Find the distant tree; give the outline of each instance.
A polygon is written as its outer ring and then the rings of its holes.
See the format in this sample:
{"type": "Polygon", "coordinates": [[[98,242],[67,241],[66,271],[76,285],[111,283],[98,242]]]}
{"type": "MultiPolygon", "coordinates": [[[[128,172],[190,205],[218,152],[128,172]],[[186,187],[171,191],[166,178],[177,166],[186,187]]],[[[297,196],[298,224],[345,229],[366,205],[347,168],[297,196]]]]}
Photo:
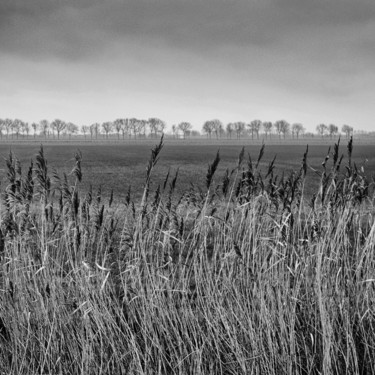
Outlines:
{"type": "Polygon", "coordinates": [[[12,128],[13,134],[15,133],[16,135],[17,140],[22,127],[23,122],[22,121],[18,119],[14,119],[12,122],[12,128]]]}
{"type": "Polygon", "coordinates": [[[104,132],[106,136],[106,139],[108,139],[108,134],[112,131],[113,125],[113,123],[111,122],[103,122],[105,123],[101,123],[103,124],[101,125],[104,132]]]}
{"type": "Polygon", "coordinates": [[[317,133],[323,138],[326,133],[327,133],[328,129],[327,125],[326,125],[322,123],[318,125],[317,124],[316,129],[317,133]]]}
{"type": "Polygon", "coordinates": [[[26,133],[26,137],[30,136],[29,135],[30,129],[29,123],[27,122],[22,122],[21,126],[21,130],[24,136],[26,133]]]}
{"type": "Polygon", "coordinates": [[[178,128],[182,131],[184,139],[186,138],[187,133],[191,131],[192,127],[192,125],[188,122],[180,122],[182,123],[178,124],[178,128]]]}
{"type": "Polygon", "coordinates": [[[19,135],[21,134],[24,138],[26,133],[27,136],[26,126],[27,127],[28,127],[28,123],[21,120],[20,123],[19,131],[19,135]]]}
{"type": "Polygon", "coordinates": [[[42,136],[43,134],[45,138],[47,138],[48,132],[48,130],[50,126],[49,121],[44,119],[39,122],[39,126],[42,136]]]}
{"type": "Polygon", "coordinates": [[[0,119],[0,136],[2,139],[3,135],[4,125],[4,120],[2,119],[0,119]]]}
{"type": "Polygon", "coordinates": [[[213,132],[215,133],[217,140],[219,137],[220,134],[221,136],[223,129],[223,125],[221,121],[217,119],[213,120],[212,119],[213,132]]]}
{"type": "Polygon", "coordinates": [[[122,133],[122,137],[123,139],[125,138],[125,134],[127,134],[129,130],[129,120],[124,118],[118,118],[120,119],[116,119],[113,123],[113,125],[116,131],[118,139],[120,138],[120,132],[122,133]]]}
{"type": "Polygon", "coordinates": [[[151,137],[157,137],[159,132],[161,135],[164,131],[166,125],[165,122],[158,118],[157,118],[153,117],[155,118],[149,118],[147,122],[150,130],[151,137]]]}
{"type": "Polygon", "coordinates": [[[342,131],[346,136],[348,139],[353,133],[353,127],[350,126],[345,124],[344,126],[343,124],[341,131],[342,129],[342,131]]]}
{"type": "Polygon", "coordinates": [[[271,139],[272,128],[273,126],[272,122],[264,122],[262,123],[263,129],[266,135],[266,139],[268,138],[268,134],[271,139]]]}
{"type": "Polygon", "coordinates": [[[205,132],[210,139],[212,134],[212,133],[214,130],[214,120],[209,120],[211,121],[207,121],[204,123],[202,128],[203,132],[205,132]]]}
{"type": "Polygon", "coordinates": [[[100,124],[98,123],[92,123],[94,124],[90,125],[90,130],[91,140],[95,134],[95,136],[96,140],[97,139],[99,134],[100,134],[100,124]]]}
{"type": "Polygon", "coordinates": [[[226,131],[229,136],[230,140],[232,138],[232,134],[234,129],[234,127],[233,123],[228,123],[226,126],[226,131]]]}
{"type": "Polygon", "coordinates": [[[77,125],[71,122],[67,123],[66,129],[69,135],[69,137],[70,139],[72,135],[78,133],[78,131],[79,129],[77,125]]]}
{"type": "Polygon", "coordinates": [[[144,127],[147,122],[147,121],[134,118],[131,118],[129,121],[129,126],[130,132],[133,131],[133,134],[136,139],[137,137],[137,135],[141,134],[142,130],[144,130],[144,127]]]}
{"type": "Polygon", "coordinates": [[[277,120],[274,124],[274,127],[276,131],[279,136],[280,139],[281,137],[282,131],[282,127],[281,122],[282,120],[278,121],[277,120]]]}
{"type": "Polygon", "coordinates": [[[295,123],[292,125],[292,129],[293,139],[295,135],[298,140],[300,133],[303,133],[305,129],[304,130],[304,126],[300,123],[295,123]]]}
{"type": "Polygon", "coordinates": [[[65,122],[59,119],[55,119],[51,124],[51,128],[57,132],[58,138],[59,140],[60,134],[60,133],[66,129],[67,125],[65,122]]]}
{"type": "Polygon", "coordinates": [[[122,124],[121,128],[122,136],[123,140],[125,138],[125,134],[128,134],[129,132],[129,120],[127,119],[122,119],[122,124]]]}
{"type": "Polygon", "coordinates": [[[83,133],[85,140],[86,138],[86,136],[89,131],[90,131],[90,127],[86,125],[82,125],[81,128],[81,132],[83,133]]]}
{"type": "Polygon", "coordinates": [[[131,138],[132,131],[134,136],[136,138],[138,126],[137,124],[139,120],[138,120],[135,118],[130,118],[129,121],[129,134],[131,138]]]}
{"type": "Polygon", "coordinates": [[[259,132],[262,124],[261,120],[252,120],[251,123],[247,125],[251,133],[252,137],[253,140],[254,138],[254,133],[256,134],[258,139],[259,139],[259,132]]]}
{"type": "Polygon", "coordinates": [[[148,121],[143,119],[139,119],[137,123],[137,132],[139,135],[140,136],[146,137],[146,130],[148,123],[148,121]]]}
{"type": "Polygon", "coordinates": [[[290,124],[286,121],[282,121],[282,133],[285,140],[286,134],[288,134],[290,130],[290,124]]]}
{"type": "Polygon", "coordinates": [[[213,119],[215,120],[210,120],[205,122],[203,125],[202,130],[211,138],[212,133],[214,132],[217,138],[222,134],[223,130],[223,126],[221,121],[217,119],[213,119]]]}
{"type": "Polygon", "coordinates": [[[95,124],[91,124],[89,127],[91,140],[92,138],[93,140],[93,138],[95,134],[95,124]]]}
{"type": "Polygon", "coordinates": [[[11,119],[7,118],[4,121],[4,127],[6,131],[7,135],[7,139],[9,136],[9,132],[12,128],[13,121],[11,119]]]}
{"type": "Polygon", "coordinates": [[[157,136],[157,122],[160,120],[157,118],[149,118],[148,120],[148,124],[150,131],[150,136],[156,138],[157,136]]]}
{"type": "Polygon", "coordinates": [[[118,140],[120,139],[120,132],[122,129],[123,123],[123,119],[116,119],[113,123],[114,127],[116,131],[118,140]]]}
{"type": "Polygon", "coordinates": [[[143,133],[144,135],[145,129],[145,125],[146,127],[147,122],[146,120],[138,119],[135,123],[135,131],[139,138],[143,133]]]}
{"type": "Polygon", "coordinates": [[[281,135],[282,133],[285,140],[286,135],[289,131],[290,127],[290,125],[287,121],[283,120],[279,120],[275,122],[274,126],[276,130],[279,135],[279,138],[281,138],[281,135]]]}
{"type": "Polygon", "coordinates": [[[158,132],[160,135],[164,134],[164,129],[166,128],[166,124],[165,122],[161,120],[159,123],[157,128],[158,132]]]}
{"type": "Polygon", "coordinates": [[[338,133],[338,126],[334,125],[335,124],[331,124],[328,127],[328,131],[331,139],[333,137],[338,133]]]}
{"type": "Polygon", "coordinates": [[[36,123],[34,121],[31,125],[31,126],[34,131],[34,138],[36,137],[36,133],[39,127],[40,126],[36,123]]]}
{"type": "Polygon", "coordinates": [[[314,138],[315,136],[315,134],[310,132],[306,132],[304,135],[305,137],[310,138],[314,138]]]}
{"type": "Polygon", "coordinates": [[[233,124],[237,139],[240,139],[244,132],[246,124],[243,122],[236,122],[233,124]]]}

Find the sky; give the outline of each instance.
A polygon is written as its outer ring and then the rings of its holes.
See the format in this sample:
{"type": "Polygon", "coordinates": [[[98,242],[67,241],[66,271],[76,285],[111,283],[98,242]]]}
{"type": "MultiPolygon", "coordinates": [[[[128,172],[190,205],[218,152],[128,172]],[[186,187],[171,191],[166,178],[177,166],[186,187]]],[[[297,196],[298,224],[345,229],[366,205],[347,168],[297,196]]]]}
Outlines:
{"type": "Polygon", "coordinates": [[[83,125],[129,117],[143,118],[160,117],[170,126],[183,121],[190,121],[195,129],[200,130],[204,121],[217,118],[224,122],[261,120],[272,121],[284,119],[291,123],[300,122],[311,132],[320,123],[352,126],[358,130],[375,130],[375,0],[121,0],[0,0],[0,118],[18,118],[29,122],[57,118],[83,125]]]}

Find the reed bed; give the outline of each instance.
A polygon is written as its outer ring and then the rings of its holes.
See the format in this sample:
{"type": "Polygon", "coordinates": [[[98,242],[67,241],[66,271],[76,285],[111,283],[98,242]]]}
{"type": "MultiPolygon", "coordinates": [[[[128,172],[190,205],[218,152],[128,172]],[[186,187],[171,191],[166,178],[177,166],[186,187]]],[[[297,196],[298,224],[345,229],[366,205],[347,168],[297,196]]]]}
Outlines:
{"type": "Polygon", "coordinates": [[[119,205],[113,195],[103,197],[101,191],[93,189],[86,194],[80,192],[82,155],[77,151],[72,173],[62,176],[48,166],[42,147],[29,167],[25,171],[12,153],[6,161],[6,182],[2,188],[0,253],[0,374],[375,374],[375,238],[373,181],[352,160],[352,139],[348,144],[345,157],[340,155],[339,142],[329,149],[320,170],[311,170],[308,163],[308,148],[301,158],[301,168],[286,176],[275,176],[274,171],[275,160],[265,168],[260,167],[265,146],[254,160],[242,150],[236,164],[222,176],[214,176],[220,160],[219,152],[208,168],[203,189],[191,184],[181,196],[175,192],[178,171],[169,173],[162,184],[151,192],[150,182],[163,146],[162,140],[152,150],[146,173],[142,199],[135,202],[129,189],[125,204],[119,205]],[[313,196],[304,195],[306,173],[316,173],[321,185],[313,196]]]}

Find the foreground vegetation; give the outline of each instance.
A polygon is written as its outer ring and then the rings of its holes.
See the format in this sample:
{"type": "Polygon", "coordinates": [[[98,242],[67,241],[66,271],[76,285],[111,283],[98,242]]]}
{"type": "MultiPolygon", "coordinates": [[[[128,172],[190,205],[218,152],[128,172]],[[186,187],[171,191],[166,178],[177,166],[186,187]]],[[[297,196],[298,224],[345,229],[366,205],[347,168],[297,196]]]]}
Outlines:
{"type": "MultiPolygon", "coordinates": [[[[95,195],[100,187],[103,199],[107,200],[113,190],[115,205],[125,202],[128,188],[131,188],[132,201],[138,202],[141,198],[144,182],[144,175],[150,152],[156,141],[121,144],[108,144],[104,143],[86,144],[75,142],[60,144],[43,143],[44,155],[48,160],[49,170],[56,168],[61,176],[64,172],[69,174],[71,170],[77,148],[82,152],[82,168],[85,176],[79,186],[80,194],[84,195],[88,193],[92,184],[95,195]]],[[[174,195],[182,195],[192,182],[205,190],[204,176],[207,170],[207,163],[215,158],[218,148],[220,151],[220,162],[214,176],[219,180],[225,173],[226,169],[230,170],[236,165],[240,148],[245,145],[245,153],[257,157],[262,146],[261,142],[257,143],[237,141],[225,142],[208,141],[194,142],[164,139],[162,156],[154,170],[150,188],[152,191],[157,188],[158,184],[162,184],[169,170],[172,175],[179,169],[174,195]]],[[[276,154],[274,174],[287,175],[292,171],[300,168],[302,156],[306,148],[306,140],[299,143],[274,143],[267,141],[262,159],[258,167],[265,170],[276,154]]],[[[10,148],[25,168],[35,156],[40,144],[28,142],[24,144],[0,145],[0,177],[2,186],[6,186],[4,166],[4,161],[8,156],[10,148]]],[[[354,139],[355,145],[351,160],[361,166],[364,162],[367,176],[375,175],[375,156],[374,152],[375,140],[363,143],[358,139],[354,139]]],[[[308,160],[310,167],[320,170],[323,157],[332,143],[317,142],[309,142],[308,160]]],[[[307,170],[304,194],[308,200],[317,190],[320,178],[311,168],[307,170]]]]}
{"type": "Polygon", "coordinates": [[[241,151],[236,165],[217,180],[213,178],[219,163],[219,153],[208,168],[203,188],[191,185],[182,195],[175,192],[178,175],[168,176],[156,189],[150,190],[152,175],[162,147],[162,142],[154,148],[146,171],[145,186],[142,197],[136,201],[128,193],[124,206],[114,206],[112,197],[104,201],[100,191],[81,194],[79,187],[82,179],[81,155],[76,153],[74,169],[68,176],[49,170],[41,148],[34,163],[23,173],[20,163],[10,153],[7,163],[7,180],[1,204],[0,275],[0,373],[112,374],[119,373],[142,374],[375,374],[375,326],[374,307],[375,258],[374,190],[364,171],[352,162],[352,142],[348,143],[346,160],[341,157],[338,144],[328,153],[319,171],[320,186],[314,195],[307,200],[304,195],[308,165],[308,149],[301,158],[301,168],[287,176],[276,176],[273,162],[261,169],[262,149],[254,162],[241,151]]]}

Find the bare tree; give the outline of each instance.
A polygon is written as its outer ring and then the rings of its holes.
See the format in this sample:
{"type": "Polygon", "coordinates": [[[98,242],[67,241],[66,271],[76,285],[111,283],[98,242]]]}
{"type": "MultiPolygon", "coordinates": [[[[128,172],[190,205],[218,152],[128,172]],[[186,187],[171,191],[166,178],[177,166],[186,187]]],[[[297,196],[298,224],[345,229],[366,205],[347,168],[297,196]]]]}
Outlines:
{"type": "Polygon", "coordinates": [[[317,124],[316,129],[317,133],[323,138],[326,133],[327,133],[328,129],[327,125],[326,125],[322,123],[318,125],[317,124]]]}
{"type": "Polygon", "coordinates": [[[246,124],[243,122],[236,122],[233,124],[237,139],[240,139],[244,132],[246,124]]]}
{"type": "Polygon", "coordinates": [[[234,124],[232,123],[228,123],[226,126],[226,131],[229,136],[230,140],[231,139],[234,128],[234,124]]]}
{"type": "Polygon", "coordinates": [[[178,126],[178,127],[183,133],[184,140],[186,137],[187,133],[191,131],[192,127],[192,125],[188,122],[181,122],[178,126]]]}
{"type": "Polygon", "coordinates": [[[16,135],[17,140],[22,127],[22,121],[18,119],[14,119],[12,122],[12,128],[13,134],[15,133],[16,135]]]}
{"type": "Polygon", "coordinates": [[[125,138],[125,134],[128,134],[129,132],[129,120],[127,119],[122,119],[122,124],[121,128],[122,136],[123,140],[125,138]]]}
{"type": "Polygon", "coordinates": [[[138,127],[138,125],[137,124],[139,120],[135,118],[130,118],[129,121],[129,134],[131,138],[131,136],[132,131],[135,138],[136,138],[138,127]]]}
{"type": "Polygon", "coordinates": [[[86,125],[82,125],[81,128],[81,132],[83,133],[85,140],[86,138],[86,134],[90,131],[90,127],[86,125]]]}
{"type": "Polygon", "coordinates": [[[69,135],[69,139],[71,139],[71,135],[77,133],[78,133],[79,128],[78,127],[76,124],[70,122],[68,123],[67,124],[66,129],[69,135]]]}
{"type": "Polygon", "coordinates": [[[160,122],[159,122],[157,127],[157,131],[160,135],[164,134],[164,130],[166,127],[166,123],[164,121],[160,120],[160,122]]]}
{"type": "Polygon", "coordinates": [[[209,120],[211,121],[207,121],[204,123],[202,128],[203,132],[205,132],[210,139],[212,134],[212,133],[214,129],[214,124],[213,120],[209,120]]]}
{"type": "Polygon", "coordinates": [[[218,139],[219,135],[220,134],[221,134],[223,130],[223,126],[221,121],[217,119],[213,119],[215,120],[211,120],[207,121],[204,123],[202,128],[205,133],[211,138],[211,137],[213,131],[218,139]]]}
{"type": "Polygon", "coordinates": [[[286,135],[289,131],[290,127],[290,125],[287,121],[283,120],[279,120],[275,122],[274,126],[279,135],[279,138],[281,138],[281,135],[282,133],[285,140],[286,135]]]}
{"type": "Polygon", "coordinates": [[[108,135],[112,130],[113,126],[112,122],[105,122],[101,125],[104,132],[105,132],[106,138],[107,139],[108,139],[108,135]]]}
{"type": "Polygon", "coordinates": [[[98,123],[92,123],[94,124],[90,125],[90,130],[91,140],[95,134],[95,136],[96,140],[97,139],[99,134],[100,134],[100,124],[98,123]]]}
{"type": "Polygon", "coordinates": [[[341,129],[344,134],[345,132],[346,137],[349,138],[353,133],[353,127],[350,126],[345,124],[345,125],[342,126],[342,129],[341,129]]]}
{"type": "Polygon", "coordinates": [[[39,122],[40,128],[41,133],[43,134],[45,138],[47,138],[48,130],[48,129],[50,126],[49,121],[44,119],[39,122]]]}
{"type": "Polygon", "coordinates": [[[148,122],[147,120],[140,119],[137,123],[137,133],[141,136],[145,137],[146,135],[146,129],[148,122]]]}
{"type": "Polygon", "coordinates": [[[67,125],[65,122],[59,119],[55,119],[51,124],[51,128],[57,132],[58,138],[59,140],[60,134],[61,132],[66,129],[67,125]]]}
{"type": "Polygon", "coordinates": [[[26,137],[30,136],[29,135],[30,129],[29,123],[27,122],[22,122],[21,126],[21,130],[24,136],[26,132],[26,137]]]}
{"type": "Polygon", "coordinates": [[[256,134],[258,139],[259,139],[259,132],[262,124],[261,120],[252,120],[251,123],[247,125],[251,131],[252,139],[254,139],[254,133],[256,134]]]}
{"type": "Polygon", "coordinates": [[[334,125],[335,124],[332,124],[328,125],[328,130],[330,137],[331,138],[335,136],[338,132],[338,126],[334,125]]]}
{"type": "Polygon", "coordinates": [[[9,137],[9,132],[12,128],[13,121],[11,119],[7,118],[4,121],[4,126],[6,130],[7,136],[8,139],[9,137]]]}
{"type": "Polygon", "coordinates": [[[219,135],[221,135],[223,131],[223,125],[221,121],[217,119],[213,120],[212,119],[213,126],[213,130],[215,133],[217,140],[219,137],[219,135]]]}
{"type": "Polygon", "coordinates": [[[165,127],[165,123],[160,119],[155,117],[153,118],[149,118],[147,122],[150,129],[151,138],[152,137],[157,137],[158,135],[158,133],[163,133],[165,127]]]}
{"type": "Polygon", "coordinates": [[[113,122],[114,126],[114,127],[116,131],[118,140],[120,139],[120,132],[122,129],[123,123],[123,119],[117,119],[113,122]]]}
{"type": "Polygon", "coordinates": [[[298,140],[300,133],[302,133],[304,132],[304,128],[302,124],[300,123],[294,123],[292,126],[292,134],[294,139],[294,134],[297,138],[298,140]]]}
{"type": "Polygon", "coordinates": [[[31,125],[31,126],[34,131],[34,138],[36,137],[36,133],[39,127],[40,126],[36,123],[34,121],[31,125]]]}
{"type": "Polygon", "coordinates": [[[270,138],[271,138],[272,129],[273,125],[272,122],[263,122],[262,126],[263,126],[264,131],[266,135],[266,140],[269,134],[270,138]]]}

